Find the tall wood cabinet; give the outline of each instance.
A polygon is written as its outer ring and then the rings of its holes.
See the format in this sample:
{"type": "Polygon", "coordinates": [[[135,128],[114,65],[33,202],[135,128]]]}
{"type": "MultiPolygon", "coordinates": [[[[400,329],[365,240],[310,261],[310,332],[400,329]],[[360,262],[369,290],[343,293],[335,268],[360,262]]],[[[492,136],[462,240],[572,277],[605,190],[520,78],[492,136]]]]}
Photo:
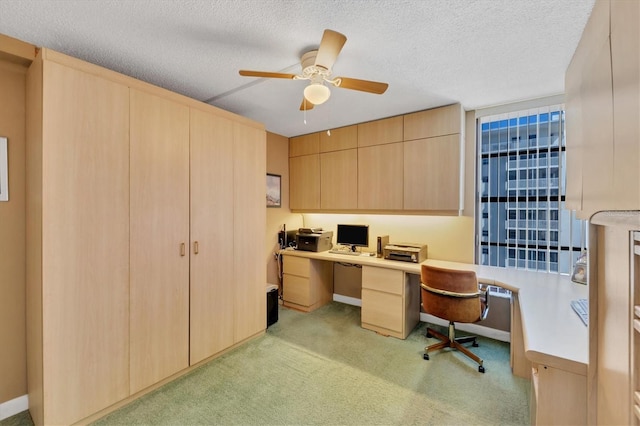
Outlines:
{"type": "Polygon", "coordinates": [[[231,120],[191,108],[190,133],[191,169],[191,206],[190,213],[191,217],[190,322],[190,363],[194,364],[234,344],[234,288],[230,283],[234,282],[234,273],[233,250],[229,249],[234,240],[234,210],[233,161],[216,162],[216,158],[233,158],[233,124],[231,120]],[[216,167],[211,166],[215,161],[216,167]]]}
{"type": "Polygon", "coordinates": [[[263,125],[47,49],[42,49],[27,74],[27,181],[27,348],[29,408],[35,424],[69,424],[83,421],[151,389],[166,378],[188,371],[191,366],[264,331],[266,327],[265,262],[246,262],[263,257],[266,222],[264,196],[266,165],[266,136],[263,125]]]}
{"type": "Polygon", "coordinates": [[[131,175],[130,179],[131,209],[130,220],[131,224],[130,241],[131,262],[130,287],[130,326],[131,394],[135,393],[189,366],[189,259],[187,248],[189,241],[189,108],[182,104],[131,88],[130,149],[131,175]]]}
{"type": "Polygon", "coordinates": [[[128,396],[129,390],[129,91],[126,86],[55,63],[37,59],[28,71],[27,164],[28,197],[27,206],[27,269],[28,385],[31,416],[36,424],[70,424],[128,396]]]}

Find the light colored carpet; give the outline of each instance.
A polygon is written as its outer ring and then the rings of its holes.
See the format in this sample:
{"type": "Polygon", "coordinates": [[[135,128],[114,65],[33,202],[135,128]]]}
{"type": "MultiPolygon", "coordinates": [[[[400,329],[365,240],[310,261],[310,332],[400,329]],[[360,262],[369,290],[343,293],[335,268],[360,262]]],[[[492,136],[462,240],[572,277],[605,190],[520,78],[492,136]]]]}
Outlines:
{"type": "Polygon", "coordinates": [[[385,336],[360,328],[360,308],[334,302],[312,313],[306,314],[280,307],[280,320],[268,329],[265,336],[255,339],[97,421],[95,425],[117,425],[276,424],[297,425],[328,424],[335,425],[480,424],[529,424],[529,381],[512,376],[509,365],[509,344],[484,338],[479,339],[480,347],[471,349],[485,360],[486,374],[478,373],[476,364],[459,353],[448,350],[433,353],[429,362],[422,359],[424,346],[437,340],[424,337],[426,325],[421,323],[405,341],[385,336]]]}

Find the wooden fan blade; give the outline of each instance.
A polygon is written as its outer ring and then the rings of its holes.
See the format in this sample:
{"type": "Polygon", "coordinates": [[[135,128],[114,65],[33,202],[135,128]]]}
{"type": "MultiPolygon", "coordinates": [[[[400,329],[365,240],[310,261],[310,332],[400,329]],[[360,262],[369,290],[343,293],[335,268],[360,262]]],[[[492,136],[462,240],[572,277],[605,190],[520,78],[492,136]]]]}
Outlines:
{"type": "Polygon", "coordinates": [[[343,88],[377,94],[382,94],[388,89],[388,84],[386,83],[342,77],[338,77],[341,81],[338,87],[343,88]]]}
{"type": "Polygon", "coordinates": [[[295,76],[295,74],[282,73],[270,72],[255,71],[247,70],[240,70],[239,73],[242,76],[255,77],[274,78],[293,79],[295,76]]]}
{"type": "Polygon", "coordinates": [[[333,30],[325,29],[316,57],[315,65],[330,70],[335,62],[347,39],[344,35],[333,30]]]}
{"type": "Polygon", "coordinates": [[[302,103],[301,103],[300,107],[300,111],[310,110],[313,109],[314,105],[303,97],[302,103]]]}

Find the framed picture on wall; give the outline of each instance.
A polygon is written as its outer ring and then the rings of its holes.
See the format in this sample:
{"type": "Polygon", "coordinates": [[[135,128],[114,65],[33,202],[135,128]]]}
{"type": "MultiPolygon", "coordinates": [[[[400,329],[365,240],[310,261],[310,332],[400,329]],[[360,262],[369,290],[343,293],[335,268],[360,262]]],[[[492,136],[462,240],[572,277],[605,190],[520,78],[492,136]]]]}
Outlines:
{"type": "Polygon", "coordinates": [[[281,207],[281,175],[271,174],[267,173],[266,178],[266,207],[281,207]]]}
{"type": "Polygon", "coordinates": [[[8,189],[9,191],[8,178],[8,164],[7,141],[7,137],[0,137],[0,201],[9,201],[9,196],[8,189]]]}

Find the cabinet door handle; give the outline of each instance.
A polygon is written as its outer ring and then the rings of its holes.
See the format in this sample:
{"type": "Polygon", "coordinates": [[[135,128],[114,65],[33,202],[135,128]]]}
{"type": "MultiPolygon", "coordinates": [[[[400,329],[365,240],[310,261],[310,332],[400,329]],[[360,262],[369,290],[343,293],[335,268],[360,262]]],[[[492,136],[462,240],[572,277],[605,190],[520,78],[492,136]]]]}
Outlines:
{"type": "Polygon", "coordinates": [[[195,241],[194,244],[194,254],[196,254],[196,256],[199,252],[199,245],[197,241],[195,241]]]}
{"type": "Polygon", "coordinates": [[[180,248],[180,256],[185,256],[186,254],[186,247],[185,243],[181,243],[180,248]]]}

